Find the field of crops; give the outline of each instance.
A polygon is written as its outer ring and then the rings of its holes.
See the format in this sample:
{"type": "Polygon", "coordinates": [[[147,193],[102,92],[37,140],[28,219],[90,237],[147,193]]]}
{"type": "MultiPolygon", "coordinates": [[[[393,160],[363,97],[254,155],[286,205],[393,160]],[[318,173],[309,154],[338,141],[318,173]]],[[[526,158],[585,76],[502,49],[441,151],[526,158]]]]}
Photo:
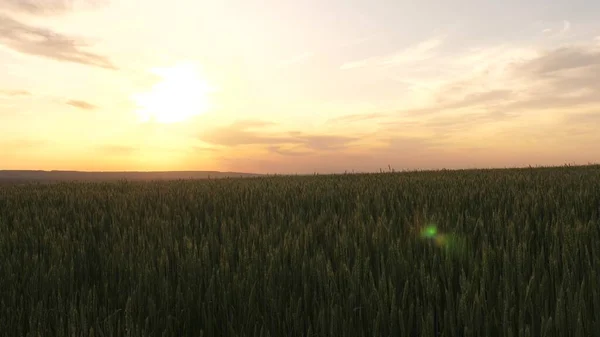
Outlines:
{"type": "Polygon", "coordinates": [[[275,336],[471,336],[600,337],[600,166],[523,169],[421,172],[157,182],[73,183],[0,186],[0,336],[275,336]]]}

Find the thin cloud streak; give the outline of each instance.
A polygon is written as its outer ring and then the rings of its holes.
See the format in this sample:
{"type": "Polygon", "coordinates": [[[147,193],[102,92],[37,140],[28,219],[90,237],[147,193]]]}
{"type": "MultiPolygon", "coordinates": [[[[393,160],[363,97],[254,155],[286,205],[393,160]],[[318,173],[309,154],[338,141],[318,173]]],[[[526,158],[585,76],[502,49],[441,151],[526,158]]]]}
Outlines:
{"type": "Polygon", "coordinates": [[[365,67],[370,66],[387,67],[403,65],[426,60],[432,58],[434,55],[433,51],[443,44],[443,38],[439,37],[428,39],[391,55],[367,58],[362,60],[352,61],[344,63],[340,67],[341,70],[345,70],[365,67]]]}
{"type": "Polygon", "coordinates": [[[60,0],[43,0],[39,1],[33,0],[0,0],[0,9],[17,12],[35,15],[42,15],[59,14],[67,11],[71,9],[74,1],[60,0]]]}
{"type": "Polygon", "coordinates": [[[563,35],[567,33],[570,29],[571,27],[571,23],[569,21],[565,20],[563,22],[563,27],[560,32],[561,35],[563,35]]]}
{"type": "Polygon", "coordinates": [[[18,97],[29,96],[32,94],[28,91],[24,90],[0,90],[0,96],[13,97],[18,97]]]}
{"type": "Polygon", "coordinates": [[[74,10],[76,5],[85,5],[94,8],[102,6],[106,4],[109,0],[95,0],[91,1],[81,0],[0,0],[0,10],[3,10],[16,13],[21,13],[36,16],[45,16],[60,15],[74,10]]]}
{"type": "Polygon", "coordinates": [[[381,64],[387,66],[392,66],[415,62],[423,61],[429,58],[433,57],[432,51],[438,48],[443,42],[441,38],[432,38],[419,43],[417,45],[410,47],[405,50],[398,53],[385,58],[382,60],[381,64]]]}
{"type": "Polygon", "coordinates": [[[65,62],[71,62],[114,70],[118,69],[107,57],[84,50],[87,44],[80,39],[55,32],[49,29],[32,26],[16,20],[6,15],[0,14],[0,44],[8,48],[20,53],[43,57],[65,62]]]}
{"type": "Polygon", "coordinates": [[[356,122],[361,122],[371,120],[380,119],[388,117],[388,115],[384,113],[368,113],[366,114],[355,114],[342,116],[330,119],[326,121],[326,124],[349,123],[356,122]]]}
{"type": "Polygon", "coordinates": [[[70,100],[65,103],[65,104],[70,105],[70,106],[85,110],[94,110],[98,107],[97,106],[88,102],[79,100],[70,100]]]}
{"type": "MultiPolygon", "coordinates": [[[[564,137],[563,143],[576,142],[571,136],[577,134],[588,139],[579,141],[592,142],[600,137],[600,132],[595,136],[586,125],[597,125],[600,120],[600,97],[595,93],[600,92],[600,49],[591,45],[567,46],[544,51],[507,53],[524,56],[502,58],[456,80],[450,79],[431,90],[429,102],[421,108],[401,109],[395,111],[347,115],[327,121],[342,126],[356,122],[377,124],[381,135],[407,134],[420,135],[437,141],[439,146],[450,149],[456,146],[453,142],[466,139],[479,141],[488,139],[480,145],[492,147],[521,139],[541,144],[553,142],[550,135],[564,137]],[[526,128],[521,130],[522,123],[533,124],[543,133],[533,134],[526,128]],[[499,140],[512,132],[512,136],[503,141],[499,140]],[[562,130],[573,130],[566,134],[562,130]]],[[[461,59],[473,57],[460,55],[458,63],[464,63],[461,59]]],[[[478,63],[467,63],[472,68],[478,68],[478,63]]]]}
{"type": "Polygon", "coordinates": [[[382,35],[381,33],[376,33],[368,36],[360,37],[338,45],[334,45],[328,48],[316,51],[309,51],[301,53],[296,56],[278,62],[276,66],[279,68],[305,63],[309,60],[319,55],[328,54],[340,49],[352,47],[364,44],[370,42],[374,40],[382,35]]]}
{"type": "Polygon", "coordinates": [[[329,151],[339,149],[347,146],[354,141],[360,139],[355,136],[343,136],[324,134],[307,134],[297,131],[283,132],[279,132],[264,130],[252,130],[253,127],[260,127],[263,125],[259,120],[253,124],[249,122],[239,123],[234,123],[230,125],[213,129],[198,136],[198,138],[204,142],[216,145],[231,147],[250,145],[278,147],[278,148],[284,145],[299,146],[309,150],[322,151],[329,151]]]}

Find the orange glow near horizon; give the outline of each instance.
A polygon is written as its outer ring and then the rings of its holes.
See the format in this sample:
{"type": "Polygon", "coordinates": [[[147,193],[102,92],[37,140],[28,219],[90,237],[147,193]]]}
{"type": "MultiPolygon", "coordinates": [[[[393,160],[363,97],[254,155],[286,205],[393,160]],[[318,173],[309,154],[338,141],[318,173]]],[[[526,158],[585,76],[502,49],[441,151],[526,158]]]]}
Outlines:
{"type": "Polygon", "coordinates": [[[211,170],[262,173],[298,173],[360,171],[376,172],[389,166],[397,170],[410,169],[500,167],[600,163],[600,132],[596,131],[600,121],[600,80],[600,21],[588,14],[600,11],[600,3],[589,2],[583,8],[562,3],[543,10],[515,2],[506,6],[461,0],[436,4],[434,12],[428,2],[392,1],[269,1],[260,4],[241,0],[226,1],[147,0],[142,7],[137,0],[101,1],[101,6],[57,6],[55,1],[0,1],[0,169],[120,170],[211,170]],[[338,13],[340,20],[331,20],[331,13],[338,13]],[[490,11],[500,12],[491,18],[490,11]]]}

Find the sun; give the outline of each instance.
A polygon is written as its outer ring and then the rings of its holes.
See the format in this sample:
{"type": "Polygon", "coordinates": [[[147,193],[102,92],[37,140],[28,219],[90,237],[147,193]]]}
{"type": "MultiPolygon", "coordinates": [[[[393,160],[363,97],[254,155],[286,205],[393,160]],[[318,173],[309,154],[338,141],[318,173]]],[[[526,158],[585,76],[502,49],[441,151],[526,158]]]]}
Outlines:
{"type": "Polygon", "coordinates": [[[154,121],[160,123],[177,123],[185,121],[197,115],[205,113],[209,107],[209,93],[213,90],[203,78],[199,70],[198,66],[192,63],[181,63],[175,66],[164,68],[155,68],[150,71],[159,76],[162,80],[154,85],[149,91],[134,95],[132,97],[138,108],[136,112],[141,122],[145,122],[154,121]]]}

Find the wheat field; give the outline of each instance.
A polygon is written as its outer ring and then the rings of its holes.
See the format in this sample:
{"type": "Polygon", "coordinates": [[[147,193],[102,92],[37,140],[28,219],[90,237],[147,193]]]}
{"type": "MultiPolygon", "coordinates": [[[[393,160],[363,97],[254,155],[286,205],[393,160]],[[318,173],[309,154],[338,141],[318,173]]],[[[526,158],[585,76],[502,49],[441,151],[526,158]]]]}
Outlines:
{"type": "Polygon", "coordinates": [[[232,336],[480,336],[585,337],[600,336],[600,166],[569,167],[272,177],[178,181],[33,184],[0,186],[0,336],[232,336]]]}

